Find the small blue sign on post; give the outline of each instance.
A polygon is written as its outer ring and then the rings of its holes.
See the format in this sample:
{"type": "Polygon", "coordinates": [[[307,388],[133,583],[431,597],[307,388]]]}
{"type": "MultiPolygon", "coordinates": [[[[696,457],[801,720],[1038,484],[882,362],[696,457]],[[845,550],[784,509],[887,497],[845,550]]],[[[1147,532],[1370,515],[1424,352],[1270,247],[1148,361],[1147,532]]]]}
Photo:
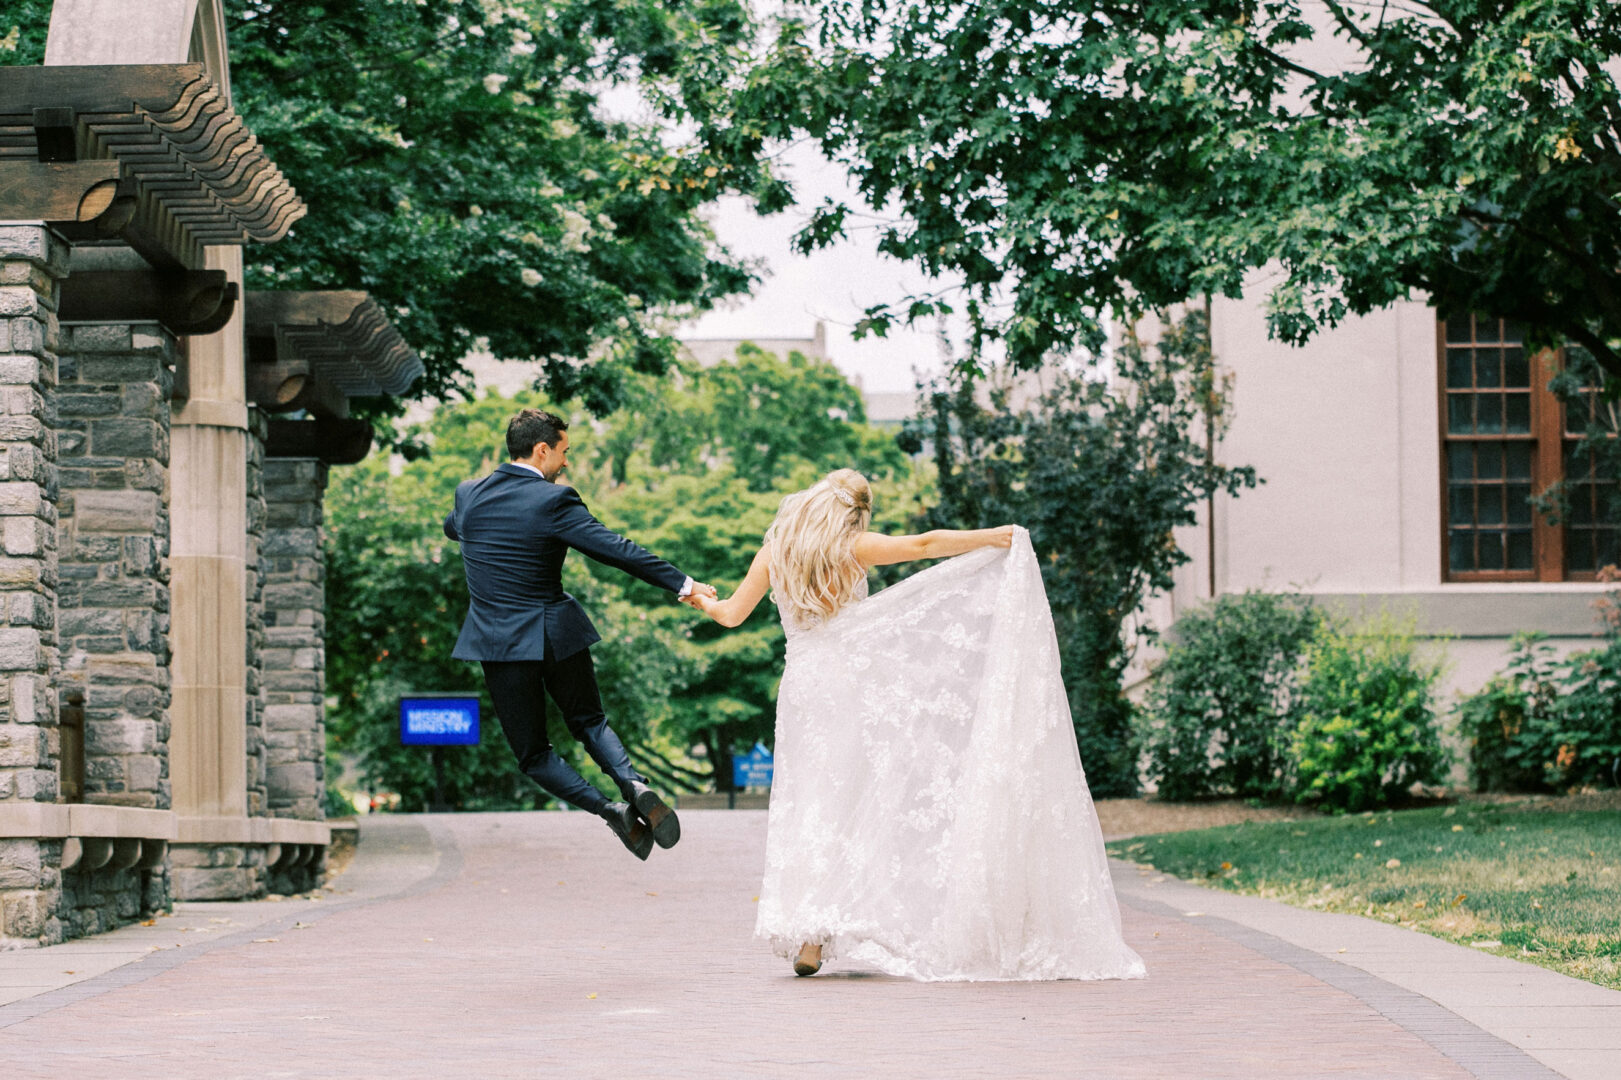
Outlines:
{"type": "Polygon", "coordinates": [[[773,770],[773,754],[761,744],[757,742],[754,748],[746,754],[733,755],[733,789],[741,789],[755,787],[768,787],[772,784],[773,770]]]}
{"type": "Polygon", "coordinates": [[[399,715],[401,744],[409,746],[477,745],[480,740],[480,718],[479,699],[475,696],[431,695],[411,695],[400,698],[399,715]]]}

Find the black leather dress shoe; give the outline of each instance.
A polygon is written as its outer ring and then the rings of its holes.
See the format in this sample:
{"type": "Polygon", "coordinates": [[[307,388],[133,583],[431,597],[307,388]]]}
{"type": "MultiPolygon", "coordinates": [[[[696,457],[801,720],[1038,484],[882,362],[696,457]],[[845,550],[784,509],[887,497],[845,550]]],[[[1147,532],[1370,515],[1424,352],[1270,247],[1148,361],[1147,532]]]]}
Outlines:
{"type": "Polygon", "coordinates": [[[673,847],[680,839],[680,825],[676,813],[653,789],[642,783],[633,781],[630,786],[629,796],[637,813],[649,826],[653,839],[659,846],[667,849],[673,847]]]}
{"type": "Polygon", "coordinates": [[[611,830],[638,859],[646,861],[651,851],[654,843],[653,831],[636,814],[628,803],[616,802],[607,805],[601,812],[611,830]]]}

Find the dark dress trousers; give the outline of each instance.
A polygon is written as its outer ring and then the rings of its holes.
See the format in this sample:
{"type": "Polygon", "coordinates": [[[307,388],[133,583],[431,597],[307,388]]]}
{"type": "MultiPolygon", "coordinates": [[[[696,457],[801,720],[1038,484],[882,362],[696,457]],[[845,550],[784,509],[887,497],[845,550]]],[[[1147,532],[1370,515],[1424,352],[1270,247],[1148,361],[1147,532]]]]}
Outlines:
{"type": "Polygon", "coordinates": [[[543,694],[549,694],[560,709],[569,730],[627,797],[631,781],[641,780],[604,716],[588,648],[601,638],[580,604],[561,589],[562,566],[569,548],[677,594],[687,577],[672,565],[605,527],[592,516],[576,491],[509,462],[486,477],[458,485],[453,511],[445,518],[444,533],[461,546],[470,599],[469,609],[452,656],[481,662],[498,718],[522,769],[551,794],[591,812],[600,812],[608,801],[557,754],[547,737],[543,694]]]}

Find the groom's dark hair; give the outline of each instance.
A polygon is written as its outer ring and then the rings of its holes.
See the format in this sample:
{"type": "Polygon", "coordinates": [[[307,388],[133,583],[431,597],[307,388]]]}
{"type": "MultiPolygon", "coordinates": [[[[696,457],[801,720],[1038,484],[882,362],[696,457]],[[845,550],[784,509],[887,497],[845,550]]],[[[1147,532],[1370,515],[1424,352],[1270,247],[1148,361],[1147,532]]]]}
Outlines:
{"type": "Polygon", "coordinates": [[[542,410],[523,409],[510,420],[506,432],[506,443],[510,458],[516,460],[529,457],[538,443],[556,447],[560,433],[567,430],[568,423],[556,415],[542,410]]]}

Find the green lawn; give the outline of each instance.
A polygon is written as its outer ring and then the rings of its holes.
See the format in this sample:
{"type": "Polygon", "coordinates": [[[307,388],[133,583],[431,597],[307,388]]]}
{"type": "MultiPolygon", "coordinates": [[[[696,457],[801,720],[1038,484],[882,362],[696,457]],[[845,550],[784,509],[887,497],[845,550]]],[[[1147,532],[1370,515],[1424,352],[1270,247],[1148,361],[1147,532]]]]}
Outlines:
{"type": "Polygon", "coordinates": [[[1307,908],[1366,915],[1540,965],[1611,988],[1621,989],[1621,812],[1539,812],[1520,804],[1466,804],[1452,807],[1248,824],[1132,838],[1109,844],[1110,854],[1187,879],[1234,891],[1271,897],[1307,908]]]}

